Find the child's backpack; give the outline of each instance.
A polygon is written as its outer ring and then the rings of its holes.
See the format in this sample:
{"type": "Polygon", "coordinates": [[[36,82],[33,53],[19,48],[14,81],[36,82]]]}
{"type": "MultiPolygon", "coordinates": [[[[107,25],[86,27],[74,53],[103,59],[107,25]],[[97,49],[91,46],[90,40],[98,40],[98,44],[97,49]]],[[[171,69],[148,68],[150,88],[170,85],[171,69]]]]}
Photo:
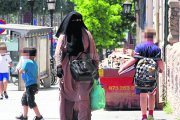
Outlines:
{"type": "Polygon", "coordinates": [[[135,84],[135,88],[142,89],[146,89],[151,90],[155,89],[157,85],[158,73],[158,65],[156,61],[158,60],[162,60],[159,58],[150,58],[139,56],[135,55],[137,56],[133,56],[136,58],[140,58],[140,59],[137,64],[135,72],[134,80],[135,84]]]}

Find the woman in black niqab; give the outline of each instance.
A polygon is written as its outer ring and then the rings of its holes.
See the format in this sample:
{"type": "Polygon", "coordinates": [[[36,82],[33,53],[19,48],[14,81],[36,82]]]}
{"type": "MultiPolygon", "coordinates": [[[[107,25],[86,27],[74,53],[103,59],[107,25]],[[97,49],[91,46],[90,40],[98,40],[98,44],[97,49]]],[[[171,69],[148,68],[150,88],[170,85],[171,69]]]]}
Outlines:
{"type": "Polygon", "coordinates": [[[80,52],[84,51],[84,47],[82,41],[82,28],[88,29],[87,28],[84,23],[82,19],[82,15],[79,13],[74,11],[70,13],[64,18],[64,19],[61,24],[56,34],[56,37],[59,37],[61,33],[62,34],[66,34],[67,36],[67,54],[70,56],[77,56],[80,52]]]}
{"type": "MultiPolygon", "coordinates": [[[[87,29],[82,20],[82,15],[76,12],[71,12],[62,22],[56,35],[59,38],[57,44],[55,54],[55,58],[57,69],[57,76],[59,79],[59,99],[60,103],[59,106],[60,119],[63,120],[76,120],[74,119],[83,120],[91,120],[91,104],[89,96],[89,94],[93,86],[93,83],[86,81],[88,82],[83,82],[75,81],[72,76],[70,69],[70,66],[69,61],[78,58],[78,53],[82,52],[80,51],[86,52],[89,58],[92,62],[94,66],[98,69],[99,63],[99,58],[96,47],[94,41],[94,40],[91,34],[87,29]],[[71,55],[70,58],[67,54],[71,55]]],[[[87,56],[84,54],[79,58],[84,58],[87,56]]]]}

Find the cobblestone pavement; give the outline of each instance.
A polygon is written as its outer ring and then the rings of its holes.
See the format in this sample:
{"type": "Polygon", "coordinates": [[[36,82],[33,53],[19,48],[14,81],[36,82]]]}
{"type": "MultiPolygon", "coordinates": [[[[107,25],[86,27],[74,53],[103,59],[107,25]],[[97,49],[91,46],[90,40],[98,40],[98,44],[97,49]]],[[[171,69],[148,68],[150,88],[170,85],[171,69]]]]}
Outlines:
{"type": "MultiPolygon", "coordinates": [[[[36,96],[36,102],[41,113],[45,119],[46,120],[59,120],[59,106],[58,95],[59,97],[58,85],[54,86],[50,87],[52,88],[42,88],[36,96]]],[[[9,99],[6,99],[0,100],[0,120],[15,120],[15,116],[19,115],[21,111],[22,113],[23,111],[23,109],[21,105],[21,99],[23,92],[24,91],[18,91],[18,87],[13,85],[14,84],[10,83],[8,85],[8,91],[9,99]]],[[[97,111],[92,111],[92,120],[141,120],[141,111],[139,110],[118,110],[114,111],[112,110],[95,110],[97,111]]],[[[174,116],[166,114],[164,111],[160,110],[155,110],[154,115],[156,119],[154,120],[176,120],[174,116]]],[[[33,120],[33,118],[35,115],[34,111],[30,109],[29,110],[29,114],[28,112],[29,120],[33,120]]]]}

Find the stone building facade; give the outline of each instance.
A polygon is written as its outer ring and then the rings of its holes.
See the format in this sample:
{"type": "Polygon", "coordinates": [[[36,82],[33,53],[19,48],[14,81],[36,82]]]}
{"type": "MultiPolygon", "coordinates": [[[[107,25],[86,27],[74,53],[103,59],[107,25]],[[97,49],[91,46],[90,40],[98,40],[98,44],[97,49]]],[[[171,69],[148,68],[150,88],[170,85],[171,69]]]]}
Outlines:
{"type": "Polygon", "coordinates": [[[166,86],[165,84],[166,90],[166,97],[167,101],[171,106],[171,107],[173,110],[173,114],[175,114],[179,119],[180,117],[180,86],[180,42],[176,42],[178,43],[174,43],[171,47],[171,45],[167,45],[166,48],[166,76],[165,80],[166,86]]]}
{"type": "Polygon", "coordinates": [[[171,106],[173,110],[173,114],[180,118],[180,79],[180,43],[179,38],[180,34],[179,30],[180,8],[180,2],[177,0],[169,0],[169,16],[168,14],[169,20],[169,33],[168,38],[167,40],[172,44],[166,46],[166,59],[165,63],[166,67],[165,76],[164,78],[166,85],[165,84],[166,90],[166,97],[167,101],[171,106]]]}

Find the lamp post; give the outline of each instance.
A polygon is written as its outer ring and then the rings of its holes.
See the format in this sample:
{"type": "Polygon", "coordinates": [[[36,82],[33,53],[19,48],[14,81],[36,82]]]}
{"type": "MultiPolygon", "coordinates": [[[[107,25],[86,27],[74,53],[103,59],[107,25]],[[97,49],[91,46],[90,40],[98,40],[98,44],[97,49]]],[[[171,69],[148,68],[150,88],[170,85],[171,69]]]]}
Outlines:
{"type": "Polygon", "coordinates": [[[123,3],[123,12],[127,19],[128,19],[133,22],[137,20],[136,19],[135,17],[131,17],[129,16],[131,13],[131,9],[132,5],[129,1],[125,1],[127,2],[123,3]]]}
{"type": "Polygon", "coordinates": [[[62,21],[62,7],[63,9],[62,4],[62,0],[61,1],[61,23],[62,21]]]}
{"type": "Polygon", "coordinates": [[[45,23],[45,19],[44,21],[45,18],[45,14],[44,16],[45,11],[44,0],[43,1],[43,27],[45,23]]]}
{"type": "Polygon", "coordinates": [[[31,25],[33,25],[33,8],[35,0],[28,0],[29,3],[31,8],[31,25]]]}
{"type": "Polygon", "coordinates": [[[20,0],[20,24],[22,24],[22,1],[20,0]]]}
{"type": "MultiPolygon", "coordinates": [[[[55,9],[56,0],[47,0],[48,6],[48,10],[50,11],[51,19],[51,27],[53,27],[53,13],[55,9]]],[[[52,69],[54,69],[53,56],[53,30],[51,30],[51,61],[52,69]]]]}
{"type": "Polygon", "coordinates": [[[73,9],[74,11],[75,7],[74,0],[73,1],[73,7],[74,5],[73,9]]]}

